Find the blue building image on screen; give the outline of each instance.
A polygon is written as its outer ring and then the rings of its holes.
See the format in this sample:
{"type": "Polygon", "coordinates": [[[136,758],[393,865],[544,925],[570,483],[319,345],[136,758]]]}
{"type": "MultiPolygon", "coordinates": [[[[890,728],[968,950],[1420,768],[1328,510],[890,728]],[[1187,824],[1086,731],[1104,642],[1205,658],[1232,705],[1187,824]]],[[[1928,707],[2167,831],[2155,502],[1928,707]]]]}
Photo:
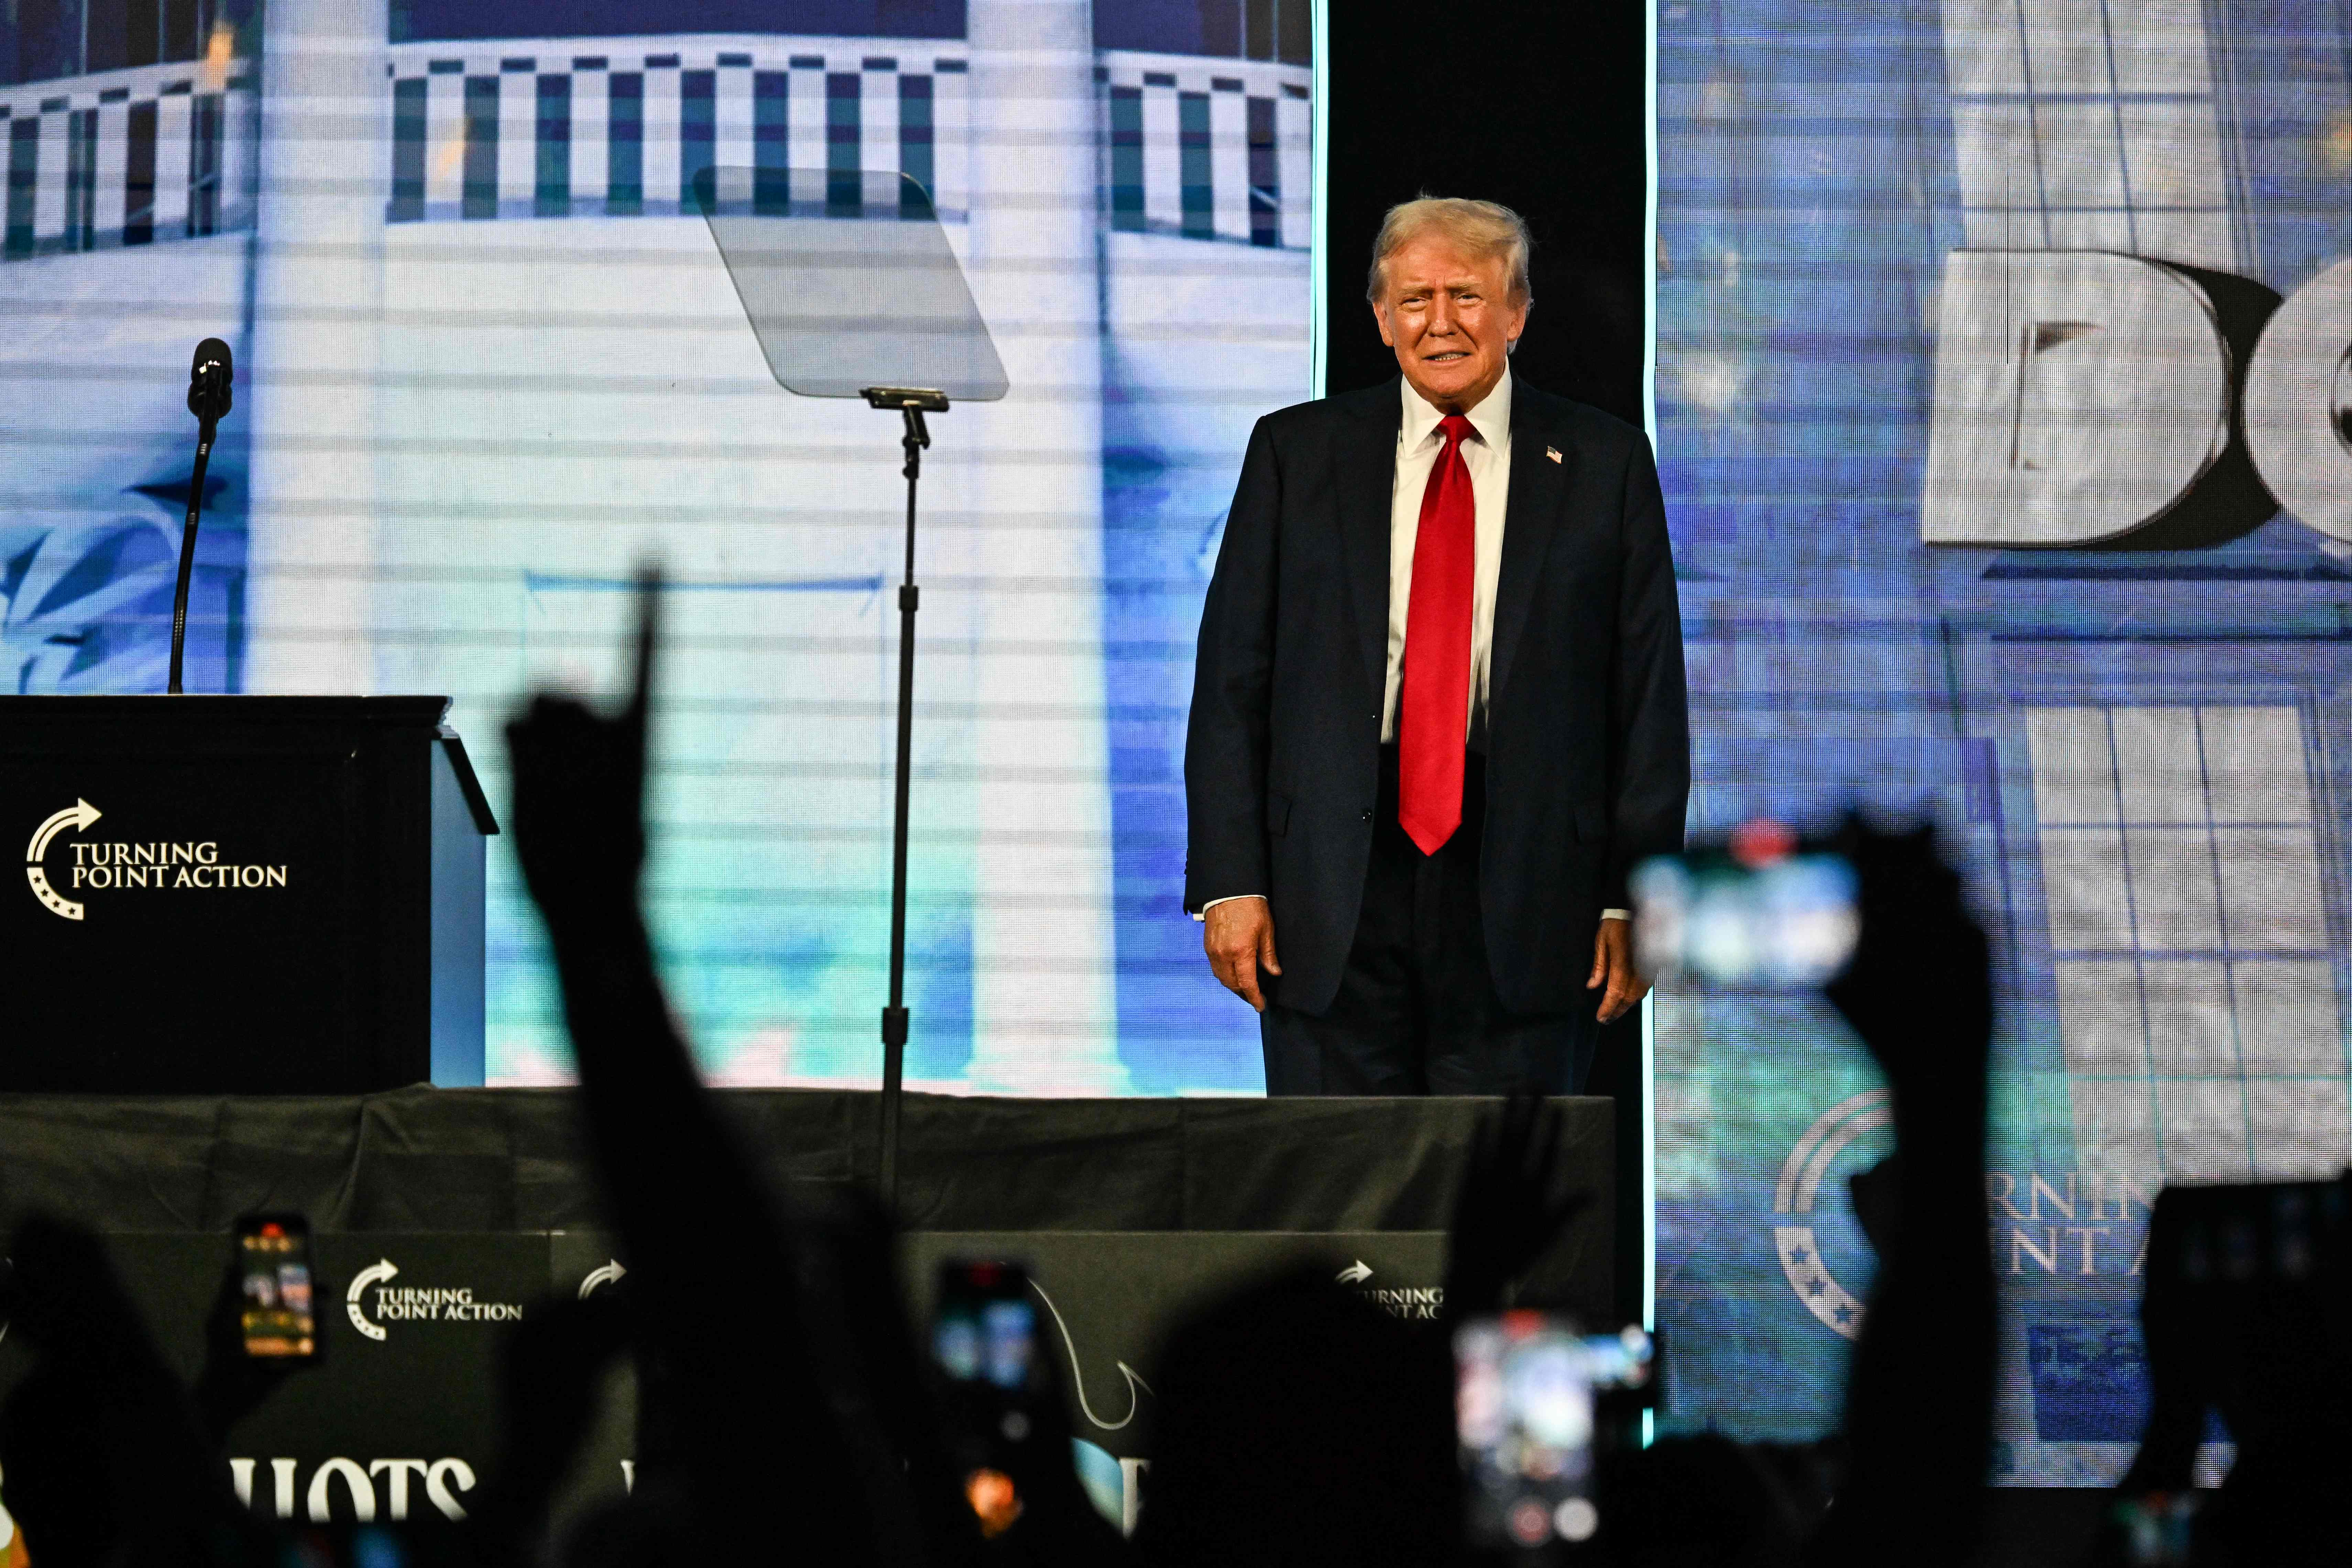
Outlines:
{"type": "MultiPolygon", "coordinates": [[[[843,0],[615,5],[607,0],[25,0],[0,26],[0,132],[8,158],[0,298],[15,323],[0,353],[22,395],[0,528],[0,647],[11,691],[161,690],[173,555],[194,436],[180,403],[189,343],[222,335],[247,379],[213,461],[190,636],[190,691],[448,692],[495,799],[504,792],[497,728],[518,698],[543,682],[610,688],[635,560],[658,554],[674,594],[651,900],[666,962],[709,1072],[726,1083],[871,1084],[887,921],[897,492],[895,422],[776,387],[691,195],[708,167],[818,171],[845,199],[903,175],[927,191],[1005,363],[1010,395],[939,417],[927,477],[913,845],[910,1081],[917,1087],[1027,1093],[1255,1092],[1261,1083],[1253,1020],[1198,972],[1196,929],[1181,917],[1181,746],[1194,628],[1240,452],[1256,416],[1307,395],[1309,61],[1307,6],[1290,0],[843,0]]],[[[492,1082],[562,1081],[570,1069],[532,921],[501,848],[490,871],[488,1058],[492,1082]]]]}

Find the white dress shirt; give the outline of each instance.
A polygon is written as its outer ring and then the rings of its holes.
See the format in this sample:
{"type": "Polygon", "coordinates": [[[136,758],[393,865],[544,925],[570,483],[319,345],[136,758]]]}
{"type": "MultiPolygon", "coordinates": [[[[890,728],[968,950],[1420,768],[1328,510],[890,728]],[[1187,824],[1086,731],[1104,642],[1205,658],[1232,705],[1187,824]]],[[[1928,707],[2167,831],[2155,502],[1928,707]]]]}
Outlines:
{"type": "MultiPolygon", "coordinates": [[[[1475,544],[1471,640],[1472,686],[1465,745],[1486,709],[1488,693],[1494,615],[1508,497],[1511,447],[1512,378],[1507,364],[1497,384],[1467,415],[1475,434],[1462,441],[1461,453],[1474,489],[1475,544]]],[[[1399,699],[1418,522],[1429,477],[1445,440],[1437,426],[1446,416],[1401,379],[1402,412],[1392,476],[1387,660],[1381,736],[1383,744],[1396,741],[1399,699]]],[[[1208,900],[1193,919],[1203,920],[1208,910],[1234,898],[1266,896],[1252,892],[1208,900]]],[[[1627,910],[1602,910],[1603,920],[1631,920],[1627,910]]]]}

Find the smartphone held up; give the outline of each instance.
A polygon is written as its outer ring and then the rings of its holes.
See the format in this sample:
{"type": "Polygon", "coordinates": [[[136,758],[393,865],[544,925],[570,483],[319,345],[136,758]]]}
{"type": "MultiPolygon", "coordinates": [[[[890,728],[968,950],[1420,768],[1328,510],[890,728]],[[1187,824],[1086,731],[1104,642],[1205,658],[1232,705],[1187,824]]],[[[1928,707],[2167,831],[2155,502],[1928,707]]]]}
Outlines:
{"type": "Polygon", "coordinates": [[[1020,1483],[1028,1446],[1037,1428],[1039,1324],[1026,1271],[1015,1263],[991,1261],[948,1261],[941,1265],[931,1327],[932,1352],[951,1426],[950,1441],[964,1479],[965,1493],[984,1536],[994,1537],[1011,1527],[1025,1508],[1020,1483]]]}
{"type": "Polygon", "coordinates": [[[319,1352],[308,1222],[297,1215],[252,1215],[237,1223],[236,1237],[236,1262],[241,1282],[241,1331],[245,1354],[257,1360],[297,1362],[314,1360],[319,1352]]]}
{"type": "Polygon", "coordinates": [[[1860,932],[1855,871],[1844,858],[1819,846],[1806,845],[1786,825],[1761,819],[1744,824],[1721,844],[1643,861],[1634,871],[1630,885],[1635,902],[1634,937],[1638,968],[1657,981],[1685,979],[1718,986],[1811,987],[1832,980],[1852,958],[1860,932]]]}
{"type": "Polygon", "coordinates": [[[1653,1342],[1638,1326],[1610,1335],[1586,1335],[1560,1314],[1522,1310],[1469,1319],[1455,1333],[1457,1437],[1464,1477],[1466,1542],[1475,1550],[1513,1552],[1542,1559],[1571,1551],[1597,1535],[1601,1519],[1594,1485],[1598,1459],[1633,1411],[1650,1402],[1653,1342]]]}

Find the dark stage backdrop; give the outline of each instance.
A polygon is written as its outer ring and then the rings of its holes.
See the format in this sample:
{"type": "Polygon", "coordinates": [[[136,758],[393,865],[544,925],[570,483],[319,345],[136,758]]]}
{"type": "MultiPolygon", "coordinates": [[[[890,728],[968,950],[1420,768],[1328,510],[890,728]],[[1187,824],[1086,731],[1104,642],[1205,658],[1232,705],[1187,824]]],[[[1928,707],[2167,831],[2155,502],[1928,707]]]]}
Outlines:
{"type": "MultiPolygon", "coordinates": [[[[1528,218],[1537,244],[1530,261],[1536,310],[1513,361],[1516,374],[1546,390],[1588,402],[1633,424],[1643,422],[1646,139],[1644,7],[1623,0],[1504,0],[1481,9],[1480,37],[1494,44],[1465,53],[1431,41],[1426,16],[1386,0],[1332,5],[1327,33],[1330,155],[1322,213],[1328,246],[1327,385],[1333,393],[1372,384],[1397,374],[1363,297],[1370,242],[1386,207],[1421,194],[1482,197],[1506,203],[1528,218]]],[[[1640,1148],[1638,1015],[1607,1030],[1588,1091],[1619,1100],[1617,1147],[1629,1157],[1640,1148]]],[[[1620,1171],[1616,1268],[1621,1279],[1638,1280],[1643,1258],[1639,1183],[1633,1169],[1620,1171]]]]}
{"type": "Polygon", "coordinates": [[[1635,424],[1643,420],[1645,154],[1644,7],[1623,1],[1502,0],[1478,8],[1477,45],[1432,37],[1427,11],[1381,1],[1332,5],[1328,26],[1331,153],[1324,218],[1329,243],[1328,387],[1336,392],[1371,384],[1395,373],[1362,297],[1370,239],[1387,205],[1423,194],[1500,200],[1527,216],[1537,241],[1531,273],[1537,309],[1514,360],[1515,374],[1547,390],[1589,402],[1635,424]]]}

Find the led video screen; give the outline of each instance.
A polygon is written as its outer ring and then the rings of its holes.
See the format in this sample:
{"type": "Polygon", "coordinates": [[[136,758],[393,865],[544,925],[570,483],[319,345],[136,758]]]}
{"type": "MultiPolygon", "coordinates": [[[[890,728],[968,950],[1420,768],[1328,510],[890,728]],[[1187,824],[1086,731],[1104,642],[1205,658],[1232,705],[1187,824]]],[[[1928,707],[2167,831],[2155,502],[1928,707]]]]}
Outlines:
{"type": "MultiPolygon", "coordinates": [[[[2332,1176],[2352,1152],[2346,1063],[2346,591],[2352,586],[2352,448],[2346,442],[2352,35],[2336,5],[2069,0],[1906,0],[1870,5],[1667,0],[1659,8],[1658,443],[1676,552],[1694,703],[1694,831],[1715,836],[1758,814],[1822,826],[1850,805],[1938,822],[1995,944],[1998,1009],[1987,1233],[2004,1293],[1997,1479],[2017,1484],[2109,1485],[2137,1441],[2147,1394],[2136,1318],[2149,1203],[2165,1182],[2332,1176]]],[[[1811,993],[1675,989],[1656,1004],[1660,1314],[1676,1411],[1748,1436],[1799,1438],[1826,1427],[1872,1268],[1845,1182],[1888,1151],[1885,1093],[1859,1047],[1811,993]]]]}
{"type": "MultiPolygon", "coordinates": [[[[538,685],[616,690],[634,566],[658,557],[669,579],[649,900],[667,973],[707,1070],[727,1084],[875,1083],[887,950],[902,484],[897,416],[778,386],[692,193],[701,170],[779,171],[826,192],[826,221],[888,230],[909,214],[863,192],[919,185],[966,275],[1011,386],[1005,397],[934,416],[920,520],[909,989],[913,1087],[1031,1093],[1255,1092],[1262,1085],[1254,1018],[1209,978],[1181,907],[1181,752],[1193,634],[1243,445],[1256,416],[1307,396],[1310,66],[1305,0],[1034,4],[905,0],[611,5],[601,1],[25,0],[0,21],[0,133],[8,169],[0,245],[0,370],[13,389],[0,541],[0,674],[16,692],[160,691],[193,426],[182,407],[190,347],[216,333],[235,347],[239,392],[208,477],[188,660],[190,691],[445,693],[494,802],[504,803],[503,720],[538,685]]],[[[492,847],[488,1065],[493,1084],[562,1081],[570,1068],[535,923],[504,847],[492,847]]],[[[804,349],[858,384],[840,322],[804,320],[804,349]]]]}

